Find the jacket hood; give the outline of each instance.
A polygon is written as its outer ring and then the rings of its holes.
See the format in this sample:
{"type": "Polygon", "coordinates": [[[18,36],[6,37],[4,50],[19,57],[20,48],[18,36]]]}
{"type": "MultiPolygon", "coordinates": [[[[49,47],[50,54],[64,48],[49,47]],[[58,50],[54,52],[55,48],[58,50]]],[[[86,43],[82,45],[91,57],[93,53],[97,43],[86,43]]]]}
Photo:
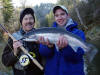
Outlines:
{"type": "MultiPolygon", "coordinates": [[[[64,25],[65,29],[66,29],[70,31],[72,28],[77,28],[78,24],[74,21],[71,19],[70,18],[65,26],[64,25]]],[[[58,25],[55,21],[53,24],[53,27],[58,27],[58,25]]]]}

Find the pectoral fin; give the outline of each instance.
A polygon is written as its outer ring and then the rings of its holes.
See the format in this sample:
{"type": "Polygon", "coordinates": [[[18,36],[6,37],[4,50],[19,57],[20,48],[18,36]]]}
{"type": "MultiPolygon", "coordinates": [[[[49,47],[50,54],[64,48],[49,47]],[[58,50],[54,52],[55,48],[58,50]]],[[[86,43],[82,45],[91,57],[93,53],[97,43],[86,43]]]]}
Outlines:
{"type": "Polygon", "coordinates": [[[55,43],[56,50],[59,51],[59,49],[57,45],[55,43]]]}
{"type": "Polygon", "coordinates": [[[78,48],[77,46],[73,44],[69,44],[74,51],[77,52],[78,48]]]}

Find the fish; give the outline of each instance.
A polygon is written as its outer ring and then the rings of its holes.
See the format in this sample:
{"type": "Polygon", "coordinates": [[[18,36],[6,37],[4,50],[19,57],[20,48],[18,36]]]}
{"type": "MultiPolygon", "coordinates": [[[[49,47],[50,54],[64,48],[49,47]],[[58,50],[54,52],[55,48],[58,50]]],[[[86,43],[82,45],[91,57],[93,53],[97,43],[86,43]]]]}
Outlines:
{"type": "Polygon", "coordinates": [[[68,41],[68,45],[70,45],[72,49],[73,49],[76,53],[79,47],[80,47],[84,50],[86,57],[90,63],[92,61],[98,50],[97,49],[93,44],[88,43],[78,36],[74,34],[73,33],[66,30],[62,28],[48,27],[43,27],[45,28],[40,28],[36,29],[33,33],[28,34],[28,36],[23,39],[24,41],[33,42],[38,41],[38,38],[41,36],[45,37],[44,38],[45,41],[48,37],[49,42],[56,45],[56,48],[58,48],[56,44],[56,43],[58,40],[60,36],[64,36],[67,40],[68,41]]]}

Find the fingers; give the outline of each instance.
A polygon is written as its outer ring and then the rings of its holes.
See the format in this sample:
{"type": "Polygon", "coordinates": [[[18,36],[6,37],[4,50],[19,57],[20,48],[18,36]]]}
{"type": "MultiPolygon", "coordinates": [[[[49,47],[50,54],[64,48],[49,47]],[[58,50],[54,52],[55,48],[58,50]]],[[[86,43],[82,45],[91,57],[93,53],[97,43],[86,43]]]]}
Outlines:
{"type": "Polygon", "coordinates": [[[67,40],[64,36],[60,36],[57,42],[57,45],[59,49],[63,48],[67,46],[67,40]]]}
{"type": "Polygon", "coordinates": [[[15,48],[19,48],[17,47],[23,46],[21,45],[23,44],[18,41],[13,41],[13,47],[15,48]]]}
{"type": "Polygon", "coordinates": [[[20,50],[18,48],[23,45],[18,41],[13,41],[13,46],[14,50],[14,54],[16,57],[19,51],[20,50]]]}
{"type": "Polygon", "coordinates": [[[47,38],[46,41],[46,45],[50,48],[54,47],[54,44],[51,44],[47,38]]]}
{"type": "Polygon", "coordinates": [[[52,46],[53,48],[53,44],[51,44],[49,40],[48,39],[48,38],[43,39],[45,38],[41,36],[39,38],[39,42],[44,45],[46,45],[51,48],[52,46]]]}
{"type": "Polygon", "coordinates": [[[45,42],[44,37],[40,36],[38,40],[39,42],[40,43],[45,44],[45,42]]]}

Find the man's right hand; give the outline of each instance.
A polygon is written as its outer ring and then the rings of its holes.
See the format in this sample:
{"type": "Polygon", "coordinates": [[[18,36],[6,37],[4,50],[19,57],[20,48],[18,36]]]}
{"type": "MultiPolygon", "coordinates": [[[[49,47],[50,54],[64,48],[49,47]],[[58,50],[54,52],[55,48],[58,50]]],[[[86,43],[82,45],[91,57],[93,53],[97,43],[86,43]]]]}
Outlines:
{"type": "Polygon", "coordinates": [[[13,44],[14,54],[16,57],[19,51],[19,49],[18,49],[21,45],[22,47],[22,43],[21,43],[18,41],[13,41],[13,44]]]}

